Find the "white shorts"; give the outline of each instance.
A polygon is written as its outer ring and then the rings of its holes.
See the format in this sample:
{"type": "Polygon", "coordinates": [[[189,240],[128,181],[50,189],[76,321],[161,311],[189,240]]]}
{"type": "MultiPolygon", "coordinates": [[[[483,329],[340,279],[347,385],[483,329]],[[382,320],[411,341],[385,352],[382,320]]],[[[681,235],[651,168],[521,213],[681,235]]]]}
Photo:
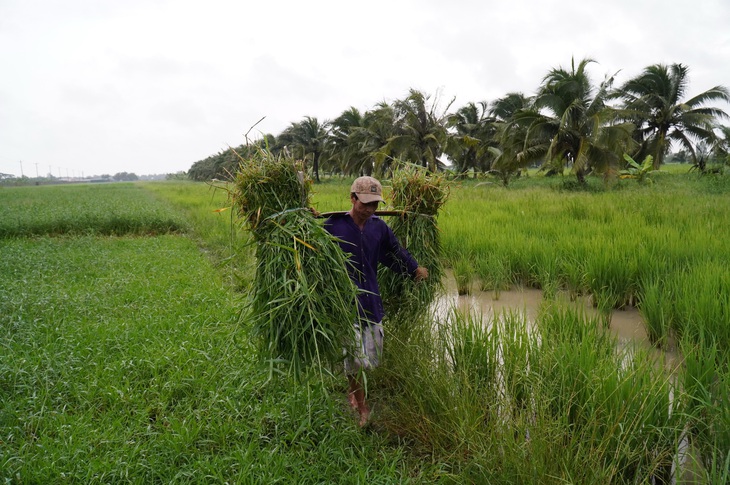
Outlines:
{"type": "Polygon", "coordinates": [[[354,355],[346,355],[344,364],[346,373],[349,375],[355,374],[361,370],[374,368],[378,366],[382,355],[384,334],[382,325],[379,323],[373,323],[363,328],[358,324],[354,325],[354,342],[353,349],[354,355]]]}

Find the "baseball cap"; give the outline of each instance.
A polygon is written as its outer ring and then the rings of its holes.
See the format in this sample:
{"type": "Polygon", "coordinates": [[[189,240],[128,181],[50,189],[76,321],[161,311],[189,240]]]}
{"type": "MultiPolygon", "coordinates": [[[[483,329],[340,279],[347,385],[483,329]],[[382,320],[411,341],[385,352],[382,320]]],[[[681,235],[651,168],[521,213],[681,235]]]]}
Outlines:
{"type": "Polygon", "coordinates": [[[377,201],[385,202],[382,196],[382,186],[378,180],[369,176],[364,176],[356,179],[351,186],[351,193],[355,193],[360,201],[366,204],[377,201]]]}

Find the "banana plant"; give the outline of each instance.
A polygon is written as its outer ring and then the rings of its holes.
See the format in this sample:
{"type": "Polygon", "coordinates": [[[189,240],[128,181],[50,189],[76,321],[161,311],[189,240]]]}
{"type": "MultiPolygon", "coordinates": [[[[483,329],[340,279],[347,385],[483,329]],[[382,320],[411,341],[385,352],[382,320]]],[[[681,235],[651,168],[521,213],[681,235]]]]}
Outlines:
{"type": "Polygon", "coordinates": [[[624,158],[628,164],[627,168],[620,171],[620,179],[635,179],[640,183],[651,182],[649,176],[651,173],[658,172],[658,170],[654,170],[653,161],[653,156],[647,155],[641,164],[636,161],[628,154],[624,153],[624,158]]]}

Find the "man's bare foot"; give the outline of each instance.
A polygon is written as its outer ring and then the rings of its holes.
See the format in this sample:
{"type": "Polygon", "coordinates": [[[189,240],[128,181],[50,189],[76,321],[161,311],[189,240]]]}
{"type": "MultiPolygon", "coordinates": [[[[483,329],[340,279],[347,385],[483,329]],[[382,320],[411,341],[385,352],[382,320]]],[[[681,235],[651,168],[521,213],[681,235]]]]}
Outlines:
{"type": "Polygon", "coordinates": [[[354,410],[357,410],[358,406],[356,398],[354,394],[355,393],[348,393],[348,399],[351,406],[354,410]]]}
{"type": "Polygon", "coordinates": [[[361,428],[366,426],[369,422],[370,414],[370,409],[366,408],[359,410],[360,412],[360,416],[359,425],[361,428]]]}

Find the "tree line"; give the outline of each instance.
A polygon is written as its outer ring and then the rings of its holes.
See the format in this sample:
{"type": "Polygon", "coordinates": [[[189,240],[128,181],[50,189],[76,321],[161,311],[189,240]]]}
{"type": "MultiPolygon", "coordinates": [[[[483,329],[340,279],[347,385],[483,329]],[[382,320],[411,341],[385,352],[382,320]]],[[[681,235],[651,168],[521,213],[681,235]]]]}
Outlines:
{"type": "Polygon", "coordinates": [[[654,64],[619,86],[614,86],[615,75],[606,77],[599,83],[593,83],[586,69],[594,60],[586,58],[577,63],[572,59],[570,68],[553,68],[545,75],[533,97],[515,91],[493,101],[471,102],[451,113],[454,99],[441,109],[437,98],[412,88],[404,99],[380,103],[363,112],[352,106],[333,120],[320,121],[310,116],[291,124],[278,135],[266,134],[261,139],[223,151],[194,163],[188,171],[189,178],[196,180],[225,179],[234,174],[240,160],[262,149],[286,154],[305,161],[316,182],[322,172],[345,175],[366,174],[386,177],[395,160],[406,160],[434,171],[446,169],[446,158],[451,170],[461,175],[483,173],[499,177],[505,185],[524,168],[538,165],[550,173],[563,173],[567,168],[582,184],[590,173],[611,177],[627,166],[627,158],[648,163],[658,170],[674,146],[682,157],[704,172],[710,162],[730,165],[730,127],[721,124],[729,115],[711,103],[730,102],[728,87],[718,85],[686,100],[689,68],[682,64],[654,64]]]}

